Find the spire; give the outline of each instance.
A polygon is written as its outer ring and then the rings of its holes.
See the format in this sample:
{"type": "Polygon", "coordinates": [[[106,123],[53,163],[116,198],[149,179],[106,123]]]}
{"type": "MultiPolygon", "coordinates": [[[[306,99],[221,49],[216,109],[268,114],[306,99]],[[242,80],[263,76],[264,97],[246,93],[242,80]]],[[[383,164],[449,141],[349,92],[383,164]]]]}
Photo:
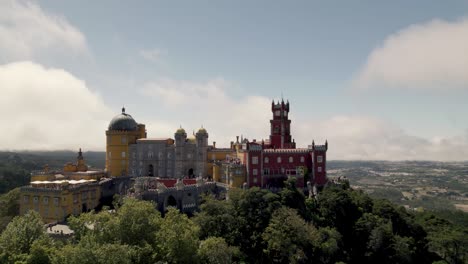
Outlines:
{"type": "Polygon", "coordinates": [[[126,113],[125,112],[125,107],[123,105],[122,110],[122,114],[126,113]]]}
{"type": "Polygon", "coordinates": [[[77,156],[78,160],[79,160],[83,159],[82,152],[81,148],[79,148],[78,157],[77,156]]]}

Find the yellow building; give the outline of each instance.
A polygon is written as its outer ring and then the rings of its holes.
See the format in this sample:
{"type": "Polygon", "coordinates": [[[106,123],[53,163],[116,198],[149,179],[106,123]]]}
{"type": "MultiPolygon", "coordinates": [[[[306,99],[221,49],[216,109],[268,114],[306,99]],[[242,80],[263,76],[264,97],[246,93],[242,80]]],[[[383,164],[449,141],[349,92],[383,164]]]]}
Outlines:
{"type": "Polygon", "coordinates": [[[89,171],[83,157],[80,149],[76,164],[68,163],[64,166],[64,170],[60,172],[50,170],[46,165],[43,171],[35,173],[31,176],[31,185],[20,187],[20,214],[23,215],[30,210],[34,210],[38,212],[46,223],[57,222],[63,221],[68,215],[76,215],[93,209],[98,206],[101,196],[101,190],[98,182],[105,176],[104,171],[89,171]]]}
{"type": "Polygon", "coordinates": [[[129,171],[129,145],[136,143],[137,139],[146,138],[146,130],[144,124],[138,124],[129,114],[125,113],[125,108],[122,108],[122,113],[114,117],[111,121],[106,132],[106,170],[109,176],[114,177],[127,176],[129,171]]]}
{"type": "Polygon", "coordinates": [[[245,167],[241,162],[244,157],[244,153],[239,151],[240,147],[239,139],[237,136],[237,143],[231,142],[230,148],[216,148],[216,142],[213,142],[213,146],[208,149],[207,158],[207,168],[208,176],[212,178],[214,182],[219,182],[227,184],[231,187],[241,188],[246,180],[246,174],[245,167]]]}
{"type": "Polygon", "coordinates": [[[223,161],[229,158],[230,157],[235,157],[236,153],[236,151],[231,143],[231,148],[216,148],[216,142],[213,142],[213,145],[208,148],[207,152],[207,156],[206,167],[207,177],[208,177],[216,181],[215,176],[215,172],[217,172],[215,166],[216,162],[223,161]]]}

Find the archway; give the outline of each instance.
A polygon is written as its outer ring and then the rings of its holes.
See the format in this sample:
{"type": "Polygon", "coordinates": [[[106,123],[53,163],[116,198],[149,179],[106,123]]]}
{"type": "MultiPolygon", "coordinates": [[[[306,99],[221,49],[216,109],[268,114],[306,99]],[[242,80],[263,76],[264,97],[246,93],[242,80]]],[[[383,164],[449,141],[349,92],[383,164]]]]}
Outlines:
{"type": "Polygon", "coordinates": [[[177,202],[175,198],[171,195],[170,195],[167,200],[167,207],[173,207],[177,208],[177,202]]]}
{"type": "Polygon", "coordinates": [[[148,176],[154,176],[154,168],[152,164],[151,163],[148,167],[148,176]]]}
{"type": "Polygon", "coordinates": [[[194,172],[193,168],[191,168],[188,170],[188,174],[189,178],[193,178],[194,176],[194,172]]]}
{"type": "Polygon", "coordinates": [[[87,206],[84,202],[82,205],[82,212],[87,212],[87,206]]]}

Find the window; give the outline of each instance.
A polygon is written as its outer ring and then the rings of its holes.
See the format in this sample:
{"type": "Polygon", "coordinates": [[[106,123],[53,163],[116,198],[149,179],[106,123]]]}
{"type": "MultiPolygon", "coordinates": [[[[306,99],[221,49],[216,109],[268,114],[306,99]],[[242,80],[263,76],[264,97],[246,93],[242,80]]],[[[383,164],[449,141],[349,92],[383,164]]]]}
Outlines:
{"type": "Polygon", "coordinates": [[[252,159],[252,164],[258,164],[258,156],[253,156],[252,159]]]}
{"type": "Polygon", "coordinates": [[[57,206],[59,205],[59,197],[54,197],[54,205],[57,206]]]}
{"type": "Polygon", "coordinates": [[[267,169],[264,169],[263,174],[265,175],[269,175],[269,171],[270,173],[269,168],[265,168],[267,169]]]}
{"type": "Polygon", "coordinates": [[[43,204],[46,205],[47,205],[49,201],[49,197],[45,196],[44,198],[43,196],[43,204]]]}
{"type": "Polygon", "coordinates": [[[253,178],[253,182],[256,183],[257,183],[257,178],[255,178],[257,177],[253,178]]]}
{"type": "Polygon", "coordinates": [[[153,152],[152,151],[148,151],[148,157],[149,159],[153,158],[153,152]]]}
{"type": "Polygon", "coordinates": [[[258,170],[257,169],[253,169],[253,175],[256,176],[258,175],[258,170]]]}
{"type": "Polygon", "coordinates": [[[124,166],[126,165],[126,161],[125,160],[121,160],[121,165],[124,166]]]}
{"type": "Polygon", "coordinates": [[[281,157],[277,157],[277,163],[281,163],[281,157]]]}
{"type": "Polygon", "coordinates": [[[215,160],[216,158],[216,156],[213,152],[212,156],[212,160],[215,160]]]}
{"type": "Polygon", "coordinates": [[[322,172],[322,167],[318,167],[317,171],[320,172],[322,172]]]}
{"type": "Polygon", "coordinates": [[[306,159],[302,156],[300,159],[300,161],[302,164],[305,160],[306,159]]]}
{"type": "Polygon", "coordinates": [[[121,152],[121,157],[124,158],[126,157],[126,152],[121,152]]]}
{"type": "Polygon", "coordinates": [[[267,157],[265,157],[264,160],[265,163],[269,163],[269,158],[267,157]]]}
{"type": "Polygon", "coordinates": [[[281,112],[280,110],[276,110],[275,112],[275,116],[280,116],[281,112]]]}
{"type": "Polygon", "coordinates": [[[29,202],[29,196],[24,196],[23,199],[23,201],[25,204],[29,202]]]}
{"type": "Polygon", "coordinates": [[[108,157],[111,158],[112,157],[111,152],[109,150],[108,157]]]}
{"type": "Polygon", "coordinates": [[[323,156],[317,156],[317,161],[318,163],[322,163],[323,161],[323,156]]]}
{"type": "Polygon", "coordinates": [[[127,143],[127,139],[126,136],[122,136],[121,138],[121,142],[122,144],[126,144],[127,143]]]}
{"type": "Polygon", "coordinates": [[[34,196],[33,199],[34,204],[37,204],[39,200],[39,197],[38,196],[34,196]]]}
{"type": "Polygon", "coordinates": [[[292,163],[293,163],[294,160],[292,156],[289,157],[289,162],[292,163]]]}
{"type": "Polygon", "coordinates": [[[136,159],[136,152],[132,152],[132,155],[133,159],[136,159]]]}

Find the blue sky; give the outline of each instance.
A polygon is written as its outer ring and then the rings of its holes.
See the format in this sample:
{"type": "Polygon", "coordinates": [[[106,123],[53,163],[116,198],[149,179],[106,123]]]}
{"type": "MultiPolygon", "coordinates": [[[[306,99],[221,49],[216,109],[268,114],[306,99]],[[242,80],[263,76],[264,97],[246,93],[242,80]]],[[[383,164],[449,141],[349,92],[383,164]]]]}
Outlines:
{"type": "MultiPolygon", "coordinates": [[[[170,136],[180,124],[190,131],[204,125],[210,133],[210,138],[225,146],[235,135],[242,134],[256,139],[268,136],[269,101],[282,95],[292,103],[293,134],[300,145],[305,146],[313,139],[320,141],[329,140],[334,149],[330,153],[331,159],[417,159],[466,160],[468,140],[468,71],[464,46],[468,41],[468,1],[163,1],[8,1],[0,5],[0,14],[12,14],[0,20],[0,39],[14,40],[0,46],[0,62],[8,73],[25,71],[23,77],[37,72],[38,80],[33,84],[23,84],[21,89],[42,89],[42,93],[63,98],[75,93],[87,95],[70,100],[80,109],[72,119],[45,111],[59,108],[46,106],[38,118],[49,123],[60,120],[65,128],[57,133],[70,133],[66,125],[92,127],[87,134],[100,136],[77,136],[72,139],[59,138],[38,128],[30,133],[31,119],[18,117],[18,136],[42,139],[39,145],[35,140],[0,142],[0,148],[12,149],[39,148],[74,148],[103,149],[105,124],[125,105],[138,122],[147,123],[149,136],[170,136]],[[70,75],[69,85],[59,85],[58,92],[46,81],[55,78],[56,69],[70,75]],[[77,90],[66,90],[75,85],[77,90]]],[[[4,78],[2,87],[11,86],[11,102],[21,99],[13,77],[4,78]]],[[[61,108],[73,107],[71,101],[61,108]]],[[[35,110],[25,109],[25,116],[35,110]]],[[[41,107],[29,102],[33,109],[41,107]]]]}

